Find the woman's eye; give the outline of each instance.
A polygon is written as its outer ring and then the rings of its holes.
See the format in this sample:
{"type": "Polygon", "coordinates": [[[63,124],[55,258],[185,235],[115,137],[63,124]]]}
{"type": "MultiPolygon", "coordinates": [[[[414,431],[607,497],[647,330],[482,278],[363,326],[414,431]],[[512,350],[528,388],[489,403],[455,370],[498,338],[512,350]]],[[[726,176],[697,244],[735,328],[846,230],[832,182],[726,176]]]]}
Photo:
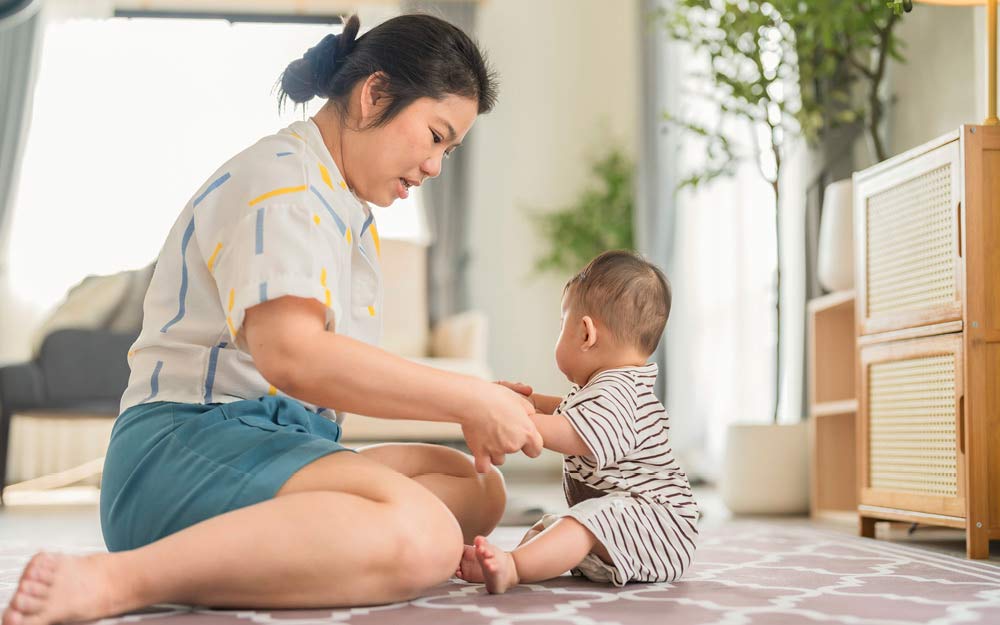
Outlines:
{"type": "Polygon", "coordinates": [[[433,139],[434,144],[439,143],[442,141],[442,137],[432,130],[431,132],[433,139]]]}

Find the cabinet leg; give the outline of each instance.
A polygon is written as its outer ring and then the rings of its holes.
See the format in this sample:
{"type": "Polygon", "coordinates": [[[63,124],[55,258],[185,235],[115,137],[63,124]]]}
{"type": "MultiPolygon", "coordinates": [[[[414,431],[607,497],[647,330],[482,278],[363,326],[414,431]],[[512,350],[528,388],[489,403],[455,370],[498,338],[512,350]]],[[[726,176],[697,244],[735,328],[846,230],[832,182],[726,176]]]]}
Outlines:
{"type": "Polygon", "coordinates": [[[876,519],[871,517],[859,516],[859,536],[870,538],[875,538],[875,527],[876,519]]]}
{"type": "Polygon", "coordinates": [[[984,559],[988,558],[990,554],[989,541],[989,532],[988,528],[976,528],[970,521],[970,525],[967,529],[966,548],[968,559],[984,559]]]}

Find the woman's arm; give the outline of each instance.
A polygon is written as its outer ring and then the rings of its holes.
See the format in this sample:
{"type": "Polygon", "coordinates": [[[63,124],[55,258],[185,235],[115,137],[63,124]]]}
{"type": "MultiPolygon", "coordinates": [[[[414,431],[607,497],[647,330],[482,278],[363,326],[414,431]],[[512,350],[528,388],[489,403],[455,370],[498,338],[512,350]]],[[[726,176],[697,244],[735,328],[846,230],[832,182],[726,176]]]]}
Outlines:
{"type": "Polygon", "coordinates": [[[592,452],[564,415],[558,415],[538,413],[531,416],[543,440],[543,447],[567,455],[576,455],[591,456],[592,452]]]}
{"type": "Polygon", "coordinates": [[[257,368],[268,381],[287,394],[315,405],[382,418],[462,422],[469,411],[470,395],[479,385],[474,378],[436,370],[404,359],[346,336],[328,332],[324,329],[325,315],[322,304],[311,299],[284,297],[248,309],[244,326],[247,342],[257,368]],[[424,392],[430,387],[433,393],[424,392]]]}
{"type": "Polygon", "coordinates": [[[242,330],[257,368],[269,382],[291,396],[316,405],[383,418],[455,422],[460,424],[479,467],[484,471],[489,467],[478,464],[484,455],[486,463],[502,464],[504,454],[521,450],[533,457],[540,453],[541,440],[528,415],[531,411],[528,402],[509,390],[472,377],[443,371],[420,365],[348,337],[326,331],[324,306],[311,298],[282,297],[248,309],[242,330]]]}

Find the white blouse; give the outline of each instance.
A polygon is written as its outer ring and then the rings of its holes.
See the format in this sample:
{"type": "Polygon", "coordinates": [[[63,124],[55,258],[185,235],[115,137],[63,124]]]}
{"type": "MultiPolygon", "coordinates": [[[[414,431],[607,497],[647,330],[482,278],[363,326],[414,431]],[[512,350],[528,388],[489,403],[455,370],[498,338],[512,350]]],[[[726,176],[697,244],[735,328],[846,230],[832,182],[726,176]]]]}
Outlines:
{"type": "MultiPolygon", "coordinates": [[[[145,402],[225,403],[281,393],[262,377],[252,360],[241,330],[247,308],[286,295],[315,299],[327,307],[327,329],[376,345],[381,335],[382,284],[379,265],[380,243],[371,209],[349,191],[313,120],[296,122],[239,153],[216,171],[187,203],[170,232],[161,251],[145,300],[142,332],[129,352],[130,380],[121,402],[121,411],[145,402]]],[[[332,410],[302,402],[310,409],[339,422],[340,418],[332,410]]]]}

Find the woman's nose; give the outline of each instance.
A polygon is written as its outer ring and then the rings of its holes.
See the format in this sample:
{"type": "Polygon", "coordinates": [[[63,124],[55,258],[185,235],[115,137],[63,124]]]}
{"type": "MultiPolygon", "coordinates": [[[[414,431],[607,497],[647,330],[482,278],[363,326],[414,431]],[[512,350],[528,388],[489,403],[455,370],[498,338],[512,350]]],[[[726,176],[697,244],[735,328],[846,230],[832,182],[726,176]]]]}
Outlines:
{"type": "Polygon", "coordinates": [[[442,156],[433,156],[424,161],[424,162],[421,166],[421,170],[428,178],[434,178],[440,175],[442,167],[442,156]]]}

